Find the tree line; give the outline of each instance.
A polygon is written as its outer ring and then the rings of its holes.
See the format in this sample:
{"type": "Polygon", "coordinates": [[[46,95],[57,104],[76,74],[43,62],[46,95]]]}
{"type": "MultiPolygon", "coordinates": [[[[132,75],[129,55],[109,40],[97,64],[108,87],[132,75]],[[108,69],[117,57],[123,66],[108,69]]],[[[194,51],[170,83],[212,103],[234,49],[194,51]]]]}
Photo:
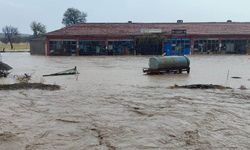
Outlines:
{"type": "MultiPolygon", "coordinates": [[[[3,36],[1,38],[0,36],[0,41],[4,43],[10,43],[11,47],[12,50],[13,48],[13,43],[29,42],[32,38],[36,38],[42,36],[47,32],[46,30],[46,26],[40,22],[33,21],[30,25],[30,29],[32,30],[33,34],[34,35],[28,36],[22,36],[19,32],[17,27],[14,27],[10,25],[7,25],[4,27],[2,29],[3,36]]],[[[76,24],[82,23],[86,23],[87,13],[81,11],[75,8],[68,8],[64,13],[63,15],[62,24],[66,26],[70,26],[76,24]]]]}

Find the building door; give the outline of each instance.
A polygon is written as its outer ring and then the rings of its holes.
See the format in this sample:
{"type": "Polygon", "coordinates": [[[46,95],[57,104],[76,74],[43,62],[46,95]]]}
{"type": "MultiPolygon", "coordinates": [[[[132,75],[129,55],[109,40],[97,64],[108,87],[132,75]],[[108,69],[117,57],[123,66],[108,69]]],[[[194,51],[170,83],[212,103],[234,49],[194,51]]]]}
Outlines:
{"type": "Polygon", "coordinates": [[[246,53],[247,45],[247,40],[241,40],[235,39],[237,40],[231,39],[229,40],[222,40],[222,50],[226,52],[224,53],[235,54],[244,54],[246,53]]]}
{"type": "Polygon", "coordinates": [[[189,55],[190,53],[191,44],[191,40],[187,38],[176,38],[174,39],[170,39],[165,41],[164,44],[164,52],[165,52],[167,56],[178,55],[189,55]]]}
{"type": "Polygon", "coordinates": [[[226,53],[234,53],[235,49],[234,47],[235,47],[234,43],[227,43],[226,46],[226,53]]]}
{"type": "Polygon", "coordinates": [[[172,43],[171,42],[168,42],[164,43],[164,52],[166,56],[171,56],[172,54],[172,43]]]}
{"type": "Polygon", "coordinates": [[[142,55],[162,55],[163,51],[162,52],[163,40],[160,36],[152,35],[146,35],[144,36],[138,37],[136,40],[136,47],[135,49],[137,50],[137,54],[142,55]]]}

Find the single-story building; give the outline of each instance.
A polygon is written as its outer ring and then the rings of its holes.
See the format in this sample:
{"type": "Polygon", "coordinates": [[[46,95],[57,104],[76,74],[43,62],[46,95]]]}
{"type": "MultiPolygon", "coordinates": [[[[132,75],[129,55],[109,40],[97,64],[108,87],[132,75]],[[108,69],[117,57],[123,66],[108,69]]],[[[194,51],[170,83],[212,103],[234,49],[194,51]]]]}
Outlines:
{"type": "Polygon", "coordinates": [[[38,42],[31,43],[31,51],[35,54],[43,54],[48,56],[53,55],[160,55],[165,52],[169,55],[189,54],[202,53],[223,54],[227,53],[232,54],[250,54],[250,22],[233,22],[229,20],[226,22],[197,22],[185,23],[181,20],[179,20],[175,23],[134,23],[130,21],[127,23],[85,23],[68,26],[58,30],[47,33],[43,39],[38,42]],[[32,46],[32,44],[36,44],[39,46],[32,46]]]}

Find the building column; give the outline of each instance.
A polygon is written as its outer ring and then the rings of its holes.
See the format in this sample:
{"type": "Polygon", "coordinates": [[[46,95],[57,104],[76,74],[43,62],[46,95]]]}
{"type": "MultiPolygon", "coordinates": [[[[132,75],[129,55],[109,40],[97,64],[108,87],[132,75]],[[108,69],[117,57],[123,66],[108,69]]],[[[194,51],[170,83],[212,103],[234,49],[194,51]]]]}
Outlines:
{"type": "Polygon", "coordinates": [[[80,47],[79,44],[79,38],[76,42],[76,56],[79,56],[80,47]]]}
{"type": "Polygon", "coordinates": [[[191,40],[190,43],[191,41],[190,46],[190,55],[194,54],[194,43],[195,39],[191,38],[189,39],[191,40]]]}
{"type": "Polygon", "coordinates": [[[49,40],[46,36],[45,41],[45,56],[49,56],[49,40]]]}
{"type": "Polygon", "coordinates": [[[246,51],[246,55],[247,53],[249,56],[250,52],[250,39],[247,39],[246,51]]]}
{"type": "Polygon", "coordinates": [[[165,40],[163,40],[161,44],[162,46],[162,55],[165,55],[165,40]]]}
{"type": "Polygon", "coordinates": [[[105,40],[105,43],[106,55],[110,54],[109,53],[109,49],[108,44],[108,40],[109,39],[105,40]]]}
{"type": "Polygon", "coordinates": [[[219,52],[221,55],[222,47],[222,40],[220,39],[218,39],[219,43],[219,52]]]}

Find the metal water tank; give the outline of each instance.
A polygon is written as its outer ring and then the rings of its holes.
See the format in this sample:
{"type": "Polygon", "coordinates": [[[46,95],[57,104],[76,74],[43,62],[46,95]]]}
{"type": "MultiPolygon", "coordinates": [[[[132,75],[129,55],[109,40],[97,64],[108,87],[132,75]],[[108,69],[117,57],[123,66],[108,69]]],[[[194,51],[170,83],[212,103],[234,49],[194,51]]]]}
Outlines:
{"type": "Polygon", "coordinates": [[[182,69],[189,68],[190,64],[190,61],[188,57],[184,56],[162,56],[160,57],[153,57],[149,59],[149,68],[152,69],[182,69]]]}

